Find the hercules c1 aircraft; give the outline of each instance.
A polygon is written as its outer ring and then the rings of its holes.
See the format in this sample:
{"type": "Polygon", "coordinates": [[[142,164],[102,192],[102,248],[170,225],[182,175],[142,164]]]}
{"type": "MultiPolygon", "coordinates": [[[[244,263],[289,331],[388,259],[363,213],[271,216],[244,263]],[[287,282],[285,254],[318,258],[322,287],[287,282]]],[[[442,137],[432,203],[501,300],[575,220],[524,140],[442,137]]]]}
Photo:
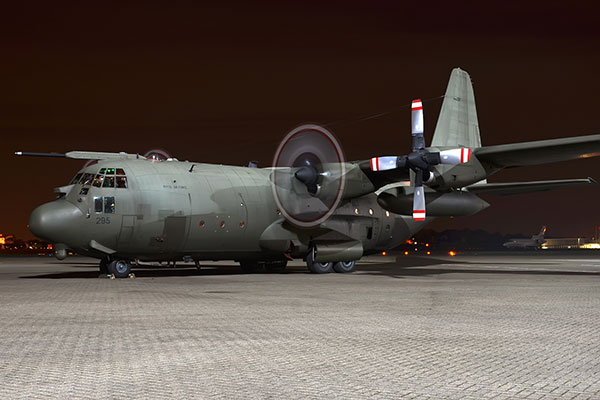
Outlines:
{"type": "Polygon", "coordinates": [[[264,266],[269,269],[283,269],[289,259],[304,259],[311,273],[352,272],[360,257],[395,248],[437,217],[473,215],[489,206],[478,194],[513,194],[595,184],[592,178],[509,183],[487,183],[486,178],[502,168],[533,165],[600,155],[600,135],[585,136],[482,147],[472,85],[468,73],[458,68],[452,71],[430,148],[425,146],[422,101],[412,102],[412,151],[407,155],[387,155],[359,161],[345,161],[340,145],[326,129],[315,125],[305,125],[291,131],[277,148],[272,167],[258,168],[252,163],[247,167],[219,165],[182,161],[153,154],[145,155],[83,151],[72,151],[65,154],[16,152],[17,155],[54,156],[97,161],[78,172],[68,185],[55,189],[58,198],[35,209],[30,215],[29,226],[35,236],[53,243],[58,259],[64,259],[68,250],[100,259],[100,271],[120,278],[130,276],[132,261],[195,261],[198,268],[202,260],[236,260],[246,272],[264,266]]]}

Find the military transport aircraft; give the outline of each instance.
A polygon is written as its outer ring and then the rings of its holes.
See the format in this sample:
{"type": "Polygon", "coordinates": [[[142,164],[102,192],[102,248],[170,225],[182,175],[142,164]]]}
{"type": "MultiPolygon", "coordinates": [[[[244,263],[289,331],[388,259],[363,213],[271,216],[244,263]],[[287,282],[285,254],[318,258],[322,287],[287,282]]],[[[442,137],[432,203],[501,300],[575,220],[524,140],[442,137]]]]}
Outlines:
{"type": "Polygon", "coordinates": [[[546,230],[546,226],[543,226],[538,234],[533,236],[529,239],[525,238],[513,238],[509,239],[506,243],[503,243],[503,246],[512,249],[539,249],[546,241],[544,237],[546,230]]]}
{"type": "Polygon", "coordinates": [[[482,147],[472,85],[468,73],[458,68],[452,71],[430,148],[425,146],[422,101],[412,102],[412,151],[406,155],[386,155],[358,161],[345,162],[340,145],[329,131],[316,125],[305,125],[291,131],[277,148],[272,167],[264,168],[218,165],[184,161],[153,154],[142,156],[136,154],[74,151],[65,154],[16,152],[20,155],[54,156],[99,161],[85,167],[65,186],[55,189],[58,198],[35,209],[30,216],[29,227],[35,236],[53,243],[58,258],[63,260],[68,250],[100,259],[100,272],[127,278],[133,261],[196,261],[197,268],[202,260],[236,260],[248,272],[262,265],[272,269],[283,269],[289,259],[303,259],[312,273],[351,272],[360,257],[391,249],[404,242],[436,217],[468,216],[484,209],[490,205],[476,195],[484,193],[514,194],[597,183],[590,178],[510,183],[487,183],[486,178],[503,168],[532,165],[600,155],[600,135],[585,136],[482,147]]]}

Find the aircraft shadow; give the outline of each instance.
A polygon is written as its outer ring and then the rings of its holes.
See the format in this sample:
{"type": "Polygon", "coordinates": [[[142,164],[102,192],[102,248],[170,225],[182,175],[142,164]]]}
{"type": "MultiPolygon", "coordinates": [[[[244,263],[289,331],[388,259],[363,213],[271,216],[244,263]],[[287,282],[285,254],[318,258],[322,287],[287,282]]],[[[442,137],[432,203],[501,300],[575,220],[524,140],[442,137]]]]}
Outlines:
{"type": "MultiPolygon", "coordinates": [[[[488,274],[505,275],[512,274],[516,275],[559,276],[600,276],[600,272],[572,271],[545,269],[527,269],[528,264],[540,267],[541,263],[529,263],[489,262],[485,265],[515,265],[515,269],[476,268],[480,262],[473,261],[442,259],[431,257],[401,257],[396,258],[396,262],[374,263],[362,263],[357,266],[356,273],[377,276],[387,276],[393,278],[401,278],[417,276],[434,276],[446,274],[488,274]],[[462,268],[459,266],[464,264],[474,266],[462,268]]],[[[237,264],[225,265],[207,266],[198,271],[192,266],[180,266],[176,268],[161,266],[148,266],[134,267],[133,272],[137,278],[185,277],[194,276],[243,275],[249,274],[241,270],[237,264]]],[[[69,262],[68,267],[76,270],[29,276],[21,276],[20,279],[90,279],[107,278],[99,274],[96,263],[78,262],[69,262]]],[[[309,274],[305,266],[289,266],[286,270],[279,272],[258,271],[252,274],[309,274]]]]}
{"type": "MultiPolygon", "coordinates": [[[[227,266],[207,267],[199,271],[194,267],[179,267],[175,268],[159,267],[149,267],[133,268],[132,271],[136,278],[184,277],[193,276],[241,275],[249,275],[249,273],[242,271],[238,265],[227,266]]],[[[61,272],[19,277],[21,279],[88,279],[107,278],[107,276],[99,273],[97,265],[73,265],[68,268],[86,268],[86,270],[72,271],[61,272]],[[87,270],[87,269],[93,266],[93,270],[87,270]]],[[[299,269],[292,267],[280,272],[273,272],[259,271],[251,274],[275,274],[308,273],[305,268],[299,269]]]]}

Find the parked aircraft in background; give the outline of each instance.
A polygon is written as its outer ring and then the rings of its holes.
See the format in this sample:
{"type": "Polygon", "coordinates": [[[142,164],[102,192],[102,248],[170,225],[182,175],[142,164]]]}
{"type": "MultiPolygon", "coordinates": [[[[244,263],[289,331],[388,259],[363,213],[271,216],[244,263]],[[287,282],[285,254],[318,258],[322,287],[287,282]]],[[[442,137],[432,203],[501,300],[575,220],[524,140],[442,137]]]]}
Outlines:
{"type": "Polygon", "coordinates": [[[530,239],[522,238],[512,238],[507,242],[502,245],[509,249],[539,249],[545,241],[544,237],[546,230],[546,226],[543,226],[540,231],[537,235],[533,235],[530,239]]]}

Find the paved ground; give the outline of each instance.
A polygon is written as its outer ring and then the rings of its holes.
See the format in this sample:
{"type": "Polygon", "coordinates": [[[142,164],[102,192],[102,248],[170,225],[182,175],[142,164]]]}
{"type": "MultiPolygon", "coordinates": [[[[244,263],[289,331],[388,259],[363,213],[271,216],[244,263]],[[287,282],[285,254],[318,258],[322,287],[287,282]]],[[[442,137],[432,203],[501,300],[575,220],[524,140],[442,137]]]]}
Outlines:
{"type": "Polygon", "coordinates": [[[308,275],[299,263],[284,274],[245,275],[228,263],[215,264],[198,276],[194,269],[139,269],[136,279],[117,280],[99,279],[94,261],[75,257],[61,263],[51,258],[0,257],[0,398],[278,398],[417,398],[421,399],[548,398],[600,398],[600,256],[538,254],[514,256],[460,256],[452,258],[379,257],[362,262],[356,274],[308,275]]]}

